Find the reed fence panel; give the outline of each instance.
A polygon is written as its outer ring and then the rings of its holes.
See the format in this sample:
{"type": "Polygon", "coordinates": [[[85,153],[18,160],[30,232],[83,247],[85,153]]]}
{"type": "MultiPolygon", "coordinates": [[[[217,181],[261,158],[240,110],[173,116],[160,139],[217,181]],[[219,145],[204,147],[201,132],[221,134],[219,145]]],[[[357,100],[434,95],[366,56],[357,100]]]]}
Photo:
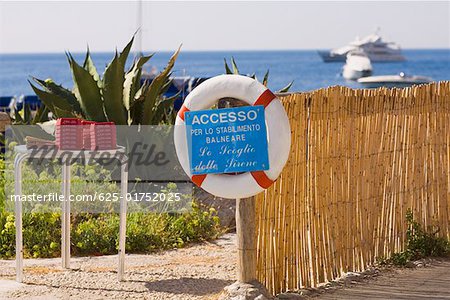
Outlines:
{"type": "Polygon", "coordinates": [[[404,249],[406,238],[406,211],[411,208],[415,217],[423,226],[438,228],[440,235],[450,237],[450,81],[401,89],[355,90],[343,87],[332,87],[306,93],[297,93],[282,97],[291,124],[292,142],[290,158],[280,177],[273,186],[257,197],[257,267],[258,277],[273,294],[317,285],[336,278],[349,271],[361,271],[381,258],[386,258],[404,249]]]}

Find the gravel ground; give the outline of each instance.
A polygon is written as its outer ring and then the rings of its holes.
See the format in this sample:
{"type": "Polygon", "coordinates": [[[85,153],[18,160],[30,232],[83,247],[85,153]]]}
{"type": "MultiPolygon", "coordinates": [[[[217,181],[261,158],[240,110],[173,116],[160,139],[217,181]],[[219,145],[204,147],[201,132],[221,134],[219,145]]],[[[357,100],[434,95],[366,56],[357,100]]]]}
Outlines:
{"type": "MultiPolygon", "coordinates": [[[[188,248],[173,250],[150,255],[126,255],[125,282],[117,282],[117,256],[85,257],[71,258],[71,270],[61,269],[61,259],[25,259],[25,275],[24,284],[15,283],[15,260],[0,260],[0,299],[29,299],[33,300],[72,299],[181,299],[217,299],[224,287],[234,283],[236,276],[236,234],[228,234],[215,241],[194,245],[188,248]]],[[[293,293],[279,295],[279,299],[398,299],[450,299],[450,259],[429,259],[412,263],[411,268],[373,268],[361,273],[350,273],[337,281],[328,283],[317,289],[307,289],[293,293]]]]}
{"type": "Polygon", "coordinates": [[[236,277],[236,234],[228,234],[213,242],[198,244],[188,248],[173,250],[151,255],[127,255],[125,262],[126,271],[124,282],[117,282],[117,256],[85,257],[71,258],[71,270],[65,270],[61,268],[61,259],[25,259],[25,276],[23,285],[12,284],[15,277],[15,262],[10,260],[0,260],[0,289],[0,299],[90,299],[216,299],[224,287],[233,283],[236,277]]]}

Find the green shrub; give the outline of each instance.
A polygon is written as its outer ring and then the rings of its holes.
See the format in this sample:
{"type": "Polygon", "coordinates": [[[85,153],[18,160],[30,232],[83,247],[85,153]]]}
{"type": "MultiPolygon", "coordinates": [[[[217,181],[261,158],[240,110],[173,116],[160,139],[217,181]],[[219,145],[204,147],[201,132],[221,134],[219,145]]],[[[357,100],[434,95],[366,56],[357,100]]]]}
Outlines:
{"type": "Polygon", "coordinates": [[[439,229],[435,230],[431,227],[425,230],[420,223],[414,220],[413,214],[411,210],[407,210],[406,217],[408,228],[406,234],[407,239],[406,250],[402,252],[392,254],[389,259],[382,259],[380,260],[382,264],[393,264],[399,266],[405,266],[410,261],[416,260],[428,257],[442,257],[450,254],[450,242],[445,238],[438,236],[439,229]]]}
{"type": "MultiPolygon", "coordinates": [[[[212,209],[205,211],[194,203],[191,211],[179,213],[132,212],[132,203],[129,203],[130,212],[127,217],[127,234],[126,251],[133,253],[146,253],[159,250],[182,247],[188,243],[211,239],[216,237],[222,232],[216,212],[212,209]]],[[[118,246],[119,218],[118,214],[112,213],[73,213],[71,219],[71,232],[72,254],[77,255],[96,255],[117,253],[118,246]]],[[[59,210],[53,211],[48,207],[41,204],[36,204],[31,211],[23,214],[24,257],[56,257],[60,255],[61,229],[61,216],[59,210]]],[[[112,192],[119,192],[117,185],[111,181],[110,172],[100,169],[96,166],[74,164],[72,168],[73,175],[71,192],[76,195],[93,193],[97,190],[112,192]]],[[[0,258],[11,258],[15,256],[15,219],[13,213],[5,209],[5,182],[10,193],[13,191],[12,180],[5,181],[5,162],[0,157],[0,258]]],[[[59,167],[50,172],[50,168],[37,172],[24,163],[24,173],[28,175],[24,179],[24,194],[36,192],[44,195],[61,187],[59,167]],[[46,184],[40,184],[42,180],[46,180],[46,184]]],[[[174,184],[169,184],[161,192],[170,192],[175,188],[174,184]]],[[[12,164],[7,164],[6,168],[8,172],[12,172],[12,164]]],[[[59,208],[59,202],[54,208],[59,208]]],[[[95,205],[105,205],[103,202],[95,205]]],[[[105,211],[115,211],[109,208],[105,211]]]]}
{"type": "Polygon", "coordinates": [[[398,266],[404,266],[411,260],[410,253],[407,251],[403,251],[405,252],[396,253],[392,254],[392,256],[384,263],[389,263],[398,266]]]}
{"type": "Polygon", "coordinates": [[[407,238],[407,250],[410,254],[410,259],[414,260],[426,257],[430,257],[443,256],[449,254],[450,250],[450,245],[448,240],[442,237],[437,236],[439,229],[435,230],[430,227],[426,232],[418,222],[414,220],[412,211],[408,210],[406,217],[408,223],[407,238]]]}
{"type": "Polygon", "coordinates": [[[60,255],[61,227],[60,213],[25,213],[23,216],[23,230],[24,252],[24,256],[36,258],[43,257],[54,257],[60,255]]]}
{"type": "Polygon", "coordinates": [[[127,232],[126,251],[141,253],[154,251],[158,249],[165,249],[172,247],[166,243],[167,240],[165,228],[168,221],[167,218],[168,214],[146,214],[139,212],[137,213],[133,213],[128,216],[127,223],[127,232]]]}
{"type": "MultiPolygon", "coordinates": [[[[3,156],[4,155],[0,155],[0,213],[2,213],[5,207],[5,200],[6,196],[5,191],[5,182],[6,184],[5,175],[5,162],[3,156]]],[[[0,223],[2,218],[0,216],[0,223]]]]}
{"type": "MultiPolygon", "coordinates": [[[[130,213],[127,217],[127,232],[126,251],[130,253],[147,253],[160,250],[182,247],[189,243],[212,239],[222,233],[215,210],[204,211],[194,203],[192,211],[184,213],[130,213]]],[[[94,255],[113,254],[117,253],[118,246],[119,218],[118,214],[90,214],[85,213],[72,216],[71,231],[72,254],[77,255],[94,255]]],[[[36,258],[41,257],[56,257],[60,255],[61,223],[59,213],[27,213],[23,215],[24,256],[36,258]]],[[[2,209],[0,213],[0,258],[13,258],[15,254],[15,230],[14,215],[2,209]]]]}
{"type": "Polygon", "coordinates": [[[220,232],[219,225],[219,220],[214,209],[210,207],[209,211],[204,211],[194,203],[192,211],[190,213],[177,216],[172,216],[172,220],[169,224],[168,230],[171,237],[175,237],[178,239],[173,241],[173,246],[178,247],[182,246],[187,242],[195,242],[203,240],[207,237],[211,237],[215,238],[220,232]]]}
{"type": "Polygon", "coordinates": [[[74,252],[74,254],[81,254],[79,255],[90,254],[97,255],[114,253],[116,249],[116,244],[119,228],[119,217],[115,214],[105,214],[96,216],[88,217],[84,220],[74,225],[71,230],[71,241],[74,252]]]}
{"type": "MultiPolygon", "coordinates": [[[[60,242],[61,238],[60,215],[56,213],[25,213],[23,216],[23,230],[24,252],[24,257],[31,257],[35,258],[40,257],[54,257],[60,255],[60,242]]],[[[9,258],[15,256],[15,221],[14,214],[1,209],[0,214],[0,257],[5,258],[9,258]]]]}
{"type": "Polygon", "coordinates": [[[15,242],[15,229],[14,218],[13,214],[7,212],[2,208],[0,208],[0,257],[7,258],[14,256],[15,242]]]}

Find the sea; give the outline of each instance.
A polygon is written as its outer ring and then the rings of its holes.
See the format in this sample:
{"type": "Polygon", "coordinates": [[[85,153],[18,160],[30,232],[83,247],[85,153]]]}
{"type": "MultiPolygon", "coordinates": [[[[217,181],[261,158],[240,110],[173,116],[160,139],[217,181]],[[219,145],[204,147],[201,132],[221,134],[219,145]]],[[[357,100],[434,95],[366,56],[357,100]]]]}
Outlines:
{"type": "MultiPolygon", "coordinates": [[[[308,50],[290,51],[195,51],[181,51],[172,73],[175,76],[211,77],[224,73],[224,58],[229,62],[233,56],[241,74],[255,74],[260,81],[269,69],[269,88],[276,91],[284,87],[292,81],[293,84],[290,91],[309,91],[329,86],[340,85],[355,88],[362,88],[357,82],[345,80],[341,74],[343,63],[324,63],[315,51],[308,50]]],[[[68,88],[72,88],[71,74],[65,53],[50,53],[46,54],[0,54],[0,96],[16,96],[33,94],[28,81],[32,77],[43,79],[51,78],[56,82],[68,88]]],[[[408,75],[418,75],[430,77],[436,81],[450,80],[450,49],[437,49],[415,50],[408,49],[403,51],[406,58],[404,62],[373,63],[374,75],[391,75],[403,72],[408,75]]],[[[146,65],[145,71],[150,71],[153,67],[160,71],[165,67],[172,53],[168,52],[157,52],[146,65]]],[[[99,73],[103,73],[104,69],[109,61],[113,58],[114,53],[91,53],[93,59],[99,73]]],[[[84,53],[72,53],[76,60],[81,64],[84,58],[84,53]]],[[[133,56],[131,54],[127,66],[131,64],[133,56]]]]}

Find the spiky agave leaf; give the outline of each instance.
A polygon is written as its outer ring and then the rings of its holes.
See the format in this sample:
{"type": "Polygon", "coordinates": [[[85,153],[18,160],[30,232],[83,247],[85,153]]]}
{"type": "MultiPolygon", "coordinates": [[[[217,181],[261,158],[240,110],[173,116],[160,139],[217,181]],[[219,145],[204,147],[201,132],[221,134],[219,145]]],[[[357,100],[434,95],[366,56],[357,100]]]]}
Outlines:
{"type": "Polygon", "coordinates": [[[154,117],[155,111],[155,105],[161,96],[161,91],[162,87],[166,84],[169,79],[170,73],[174,65],[180,51],[181,45],[170,59],[165,69],[153,79],[148,88],[144,90],[143,116],[142,117],[141,124],[148,125],[159,124],[154,117]]]}
{"type": "MultiPolygon", "coordinates": [[[[72,106],[68,103],[66,99],[56,94],[42,90],[41,90],[36,87],[29,81],[28,81],[33,90],[38,97],[51,112],[58,118],[60,117],[56,108],[60,110],[68,111],[72,111],[72,106]]],[[[76,117],[77,116],[73,113],[72,112],[72,117],[76,117]]]]}
{"type": "Polygon", "coordinates": [[[172,121],[170,117],[175,115],[173,107],[176,100],[180,95],[181,91],[176,94],[168,98],[161,100],[155,105],[153,117],[152,124],[159,124],[163,121],[168,121],[168,123],[173,123],[170,121],[172,121]]]}
{"type": "Polygon", "coordinates": [[[224,57],[224,63],[226,74],[231,75],[229,74],[233,74],[233,73],[229,66],[228,65],[227,61],[224,57]]]}
{"type": "Polygon", "coordinates": [[[292,86],[294,81],[291,81],[290,83],[283,88],[275,92],[278,93],[285,93],[289,91],[289,90],[292,86]]]}
{"type": "Polygon", "coordinates": [[[114,58],[107,67],[104,73],[103,80],[102,92],[105,110],[106,115],[109,121],[112,121],[118,125],[124,125],[128,124],[128,113],[124,104],[123,97],[123,89],[125,78],[125,65],[134,40],[134,35],[130,42],[124,48],[120,55],[116,52],[114,58]]]}
{"type": "Polygon", "coordinates": [[[153,109],[154,113],[153,112],[153,117],[152,124],[159,124],[165,122],[169,124],[173,124],[175,120],[174,102],[178,99],[181,94],[181,91],[179,91],[173,96],[167,98],[163,96],[167,91],[173,83],[173,79],[170,78],[172,73],[168,74],[169,79],[166,83],[161,89],[160,97],[159,98],[153,109]]]}
{"type": "Polygon", "coordinates": [[[67,53],[67,56],[72,73],[73,80],[74,84],[74,93],[78,101],[85,116],[90,120],[102,122],[107,121],[104,111],[104,107],[102,97],[97,83],[91,74],[76,62],[70,53],[67,53]]]}
{"type": "Polygon", "coordinates": [[[168,79],[161,88],[161,90],[160,94],[163,95],[168,91],[170,87],[173,83],[173,79],[171,77],[173,73],[171,71],[167,76],[168,79]]]}
{"type": "Polygon", "coordinates": [[[63,109],[67,109],[61,106],[66,106],[65,102],[66,103],[71,106],[74,113],[83,117],[83,113],[80,104],[74,94],[69,90],[53,82],[50,78],[45,80],[38,79],[38,78],[33,77],[31,78],[48,92],[60,97],[59,102],[64,102],[64,104],[58,105],[63,109]]]}
{"type": "Polygon", "coordinates": [[[24,103],[23,106],[24,122],[29,125],[32,123],[32,118],[31,109],[29,103],[24,103]]]}
{"type": "Polygon", "coordinates": [[[268,82],[269,72],[269,70],[267,70],[264,76],[262,84],[265,86],[267,86],[268,82]]]}
{"type": "Polygon", "coordinates": [[[57,107],[55,107],[55,111],[57,116],[57,118],[73,118],[77,117],[73,114],[73,112],[66,110],[61,109],[57,107]]]}
{"type": "Polygon", "coordinates": [[[15,109],[14,110],[14,116],[15,122],[13,123],[18,124],[23,124],[25,123],[23,118],[22,117],[19,110],[15,109]]]}
{"type": "Polygon", "coordinates": [[[152,54],[150,55],[141,57],[134,62],[130,70],[125,76],[124,86],[123,93],[123,97],[124,105],[128,112],[128,123],[132,123],[131,107],[133,106],[133,102],[137,92],[141,87],[141,80],[142,68],[145,63],[154,55],[152,54]]]}
{"type": "Polygon", "coordinates": [[[238,75],[240,74],[235,60],[233,56],[231,59],[231,60],[233,71],[234,74],[238,75]]]}
{"type": "Polygon", "coordinates": [[[32,124],[42,123],[48,121],[49,121],[48,115],[49,111],[48,107],[44,104],[42,103],[40,107],[37,110],[32,122],[32,124]]]}
{"type": "Polygon", "coordinates": [[[102,86],[102,82],[100,79],[99,73],[98,73],[94,63],[90,54],[90,51],[88,46],[85,58],[83,65],[83,68],[88,71],[97,83],[100,89],[102,86]]]}
{"type": "MultiPolygon", "coordinates": [[[[237,64],[234,58],[234,57],[231,58],[232,70],[230,68],[227,63],[226,59],[224,59],[224,62],[226,74],[239,74],[239,68],[238,70],[237,64]]],[[[293,84],[293,81],[278,91],[276,92],[279,93],[284,93],[289,91],[293,84]]],[[[269,70],[267,70],[264,76],[262,83],[264,86],[268,86],[269,70]]],[[[246,75],[249,77],[253,79],[258,80],[254,72],[252,75],[246,75]]]]}
{"type": "Polygon", "coordinates": [[[144,98],[144,93],[145,91],[148,87],[149,83],[145,82],[138,90],[135,95],[133,100],[130,104],[130,109],[129,113],[131,121],[131,125],[138,125],[142,123],[143,113],[143,105],[145,97],[144,98]]]}

